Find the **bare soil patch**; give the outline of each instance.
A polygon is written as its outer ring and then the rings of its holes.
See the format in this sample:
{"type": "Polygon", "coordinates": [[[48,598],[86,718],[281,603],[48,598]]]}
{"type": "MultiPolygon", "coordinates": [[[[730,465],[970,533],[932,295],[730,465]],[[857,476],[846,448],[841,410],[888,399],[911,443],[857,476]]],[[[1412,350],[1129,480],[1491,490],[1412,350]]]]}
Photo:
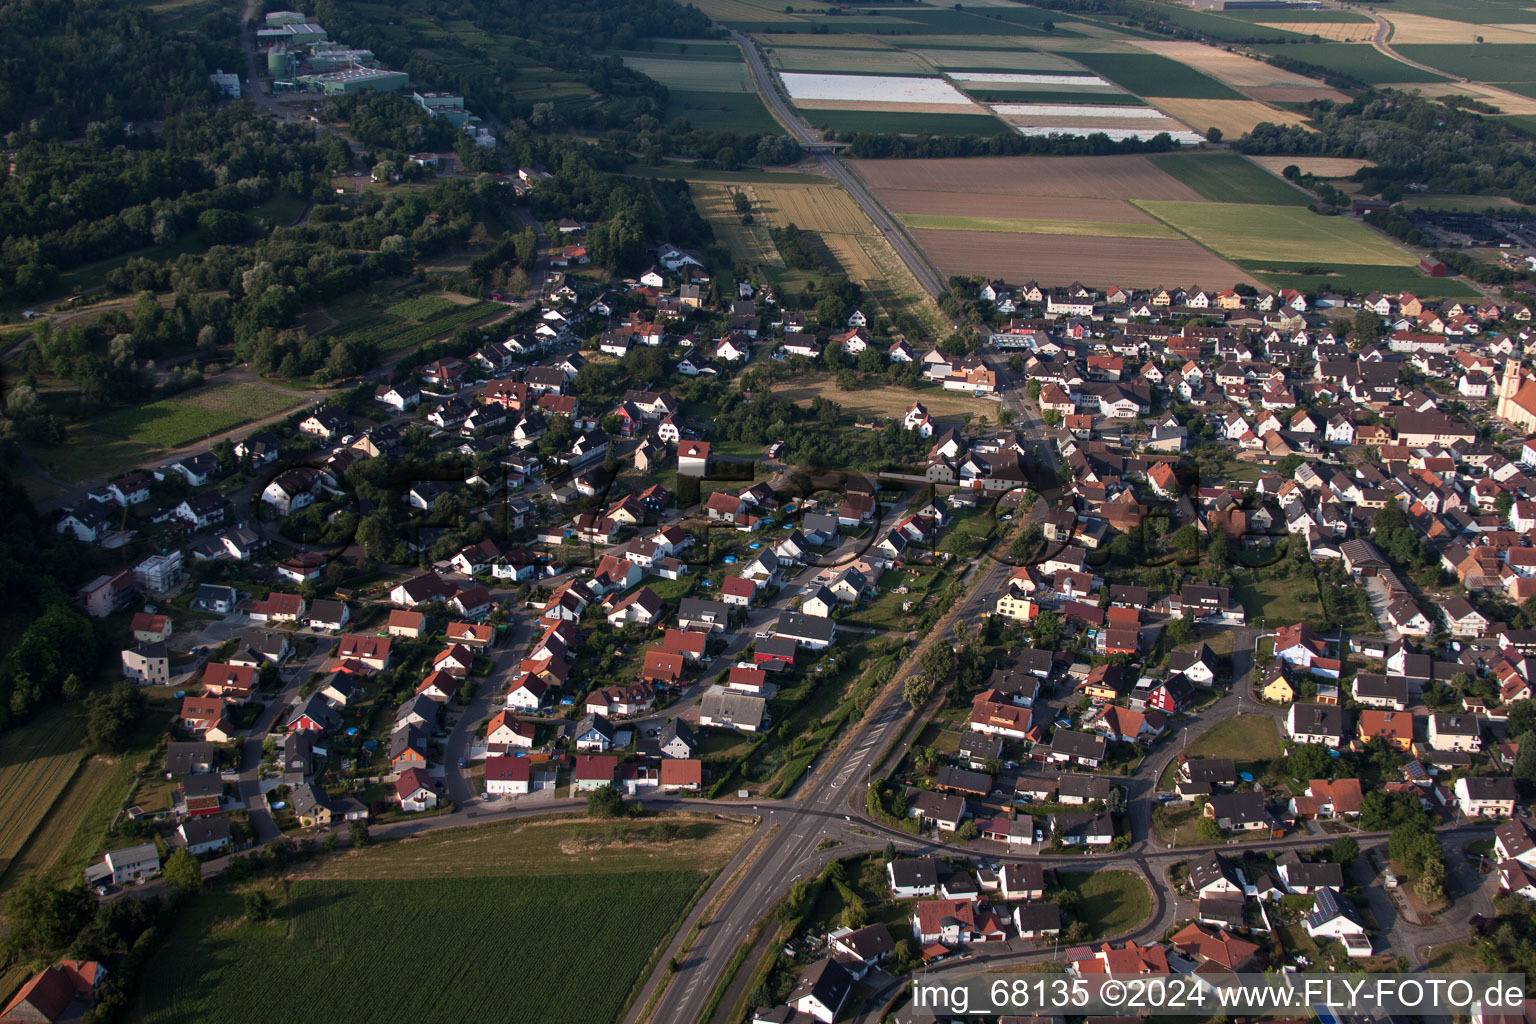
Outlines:
{"type": "Polygon", "coordinates": [[[858,175],[876,191],[896,189],[949,193],[1019,197],[1066,197],[1100,199],[1165,199],[1175,201],[1200,201],[1202,197],[1140,156],[1109,156],[1101,157],[997,157],[915,160],[848,161],[858,175]]]}
{"type": "Polygon", "coordinates": [[[1301,103],[1319,99],[1324,99],[1336,102],[1348,102],[1349,97],[1335,90],[1319,86],[1301,86],[1279,85],[1277,86],[1266,86],[1244,87],[1243,91],[1255,99],[1269,103],[1301,103]]]}
{"type": "Polygon", "coordinates": [[[1196,282],[1205,287],[1225,288],[1237,283],[1258,284],[1251,276],[1192,241],[1111,237],[1081,237],[1069,234],[1021,236],[1005,233],[918,229],[909,233],[943,276],[981,274],[1019,281],[1034,279],[1055,284],[1077,279],[1100,286],[1155,287],[1168,281],[1196,282]]]}

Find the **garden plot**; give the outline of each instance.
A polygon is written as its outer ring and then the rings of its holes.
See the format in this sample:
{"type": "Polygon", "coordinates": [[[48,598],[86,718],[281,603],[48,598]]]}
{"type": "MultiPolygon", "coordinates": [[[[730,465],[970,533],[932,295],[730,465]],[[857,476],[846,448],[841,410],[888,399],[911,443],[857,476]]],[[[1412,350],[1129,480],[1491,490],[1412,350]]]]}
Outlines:
{"type": "Polygon", "coordinates": [[[936,78],[862,75],[816,74],[785,72],[780,75],[787,93],[797,106],[815,109],[818,103],[824,102],[881,104],[883,109],[901,109],[912,105],[953,107],[957,110],[976,107],[974,102],[947,80],[936,78]]]}

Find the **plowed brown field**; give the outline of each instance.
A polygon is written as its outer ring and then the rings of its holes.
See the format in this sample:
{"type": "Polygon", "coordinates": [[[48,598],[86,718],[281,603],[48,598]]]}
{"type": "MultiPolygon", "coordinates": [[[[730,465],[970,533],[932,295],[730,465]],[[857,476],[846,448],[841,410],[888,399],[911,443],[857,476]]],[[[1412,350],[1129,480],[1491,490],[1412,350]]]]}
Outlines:
{"type": "Polygon", "coordinates": [[[910,230],[911,235],[941,275],[981,275],[1019,282],[1031,280],[1054,284],[1077,280],[1096,282],[1096,286],[1154,287],[1174,281],[1195,282],[1207,288],[1224,288],[1240,282],[1258,284],[1251,276],[1191,241],[1060,235],[1018,235],[1006,233],[939,230],[910,230]]]}

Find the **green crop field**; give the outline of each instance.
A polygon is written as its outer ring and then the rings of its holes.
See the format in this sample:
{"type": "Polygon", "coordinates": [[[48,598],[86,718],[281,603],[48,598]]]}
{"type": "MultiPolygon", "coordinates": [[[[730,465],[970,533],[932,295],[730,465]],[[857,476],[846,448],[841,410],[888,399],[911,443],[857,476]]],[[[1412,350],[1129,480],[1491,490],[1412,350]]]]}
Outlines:
{"type": "Polygon", "coordinates": [[[802,115],[812,126],[841,133],[881,133],[923,135],[991,136],[1010,132],[1008,126],[989,115],[835,110],[802,110],[802,115]]]}
{"type": "Polygon", "coordinates": [[[393,316],[418,321],[424,321],[447,312],[455,308],[457,304],[439,296],[421,296],[396,303],[386,308],[385,312],[393,316]]]}
{"type": "Polygon", "coordinates": [[[1406,57],[1431,66],[1453,75],[1479,82],[1506,83],[1536,83],[1536,44],[1486,44],[1400,45],[1394,47],[1406,57]]]}
{"type": "Polygon", "coordinates": [[[1232,153],[1210,153],[1206,154],[1165,154],[1148,157],[1156,166],[1211,201],[1221,203],[1273,204],[1306,206],[1310,198],[1300,190],[1239,155],[1232,153]]]}
{"type": "Polygon", "coordinates": [[[1183,28],[1226,42],[1248,43],[1265,42],[1283,42],[1305,38],[1295,32],[1228,17],[1223,13],[1202,12],[1170,4],[1159,4],[1156,9],[1159,16],[1183,28]]]}
{"type": "Polygon", "coordinates": [[[744,62],[738,58],[701,56],[697,57],[659,57],[624,54],[623,59],[626,66],[672,89],[683,91],[711,91],[749,93],[754,89],[750,75],[744,62]]]}
{"type": "Polygon", "coordinates": [[[416,1024],[456,1024],[464,1020],[507,1017],[528,1024],[607,1024],[618,1017],[633,983],[706,876],[702,871],[660,871],[617,874],[294,883],[276,922],[258,925],[244,921],[241,896],[225,889],[200,896],[181,917],[166,948],[152,960],[144,984],[144,1020],[150,1024],[240,1024],[261,1019],[320,1024],[351,1020],[409,1020],[416,1024]],[[379,970],[402,955],[413,963],[399,972],[379,970]]]}
{"type": "Polygon", "coordinates": [[[983,83],[955,83],[967,94],[985,103],[1026,103],[1125,106],[1146,106],[1146,101],[1128,93],[1101,89],[1065,91],[1057,88],[1029,89],[1012,86],[983,83]]]}
{"type": "Polygon", "coordinates": [[[251,419],[245,415],[200,407],[179,399],[166,399],[140,406],[118,410],[94,422],[92,426],[95,430],[115,437],[138,441],[166,448],[174,448],[230,429],[251,419]]]}
{"type": "Polygon", "coordinates": [[[899,214],[899,219],[910,228],[971,231],[1010,232],[1028,234],[1061,234],[1091,236],[1178,239],[1183,237],[1179,232],[1160,223],[1095,222],[1071,219],[1053,220],[1000,218],[927,214],[899,214]]]}
{"type": "Polygon", "coordinates": [[[350,340],[374,345],[381,353],[415,347],[433,338],[450,335],[460,327],[489,319],[492,315],[504,311],[505,307],[493,302],[478,302],[461,306],[453,305],[451,309],[419,323],[403,322],[399,317],[373,316],[363,318],[355,329],[346,332],[345,337],[350,340]]]}
{"type": "Polygon", "coordinates": [[[1156,54],[1144,53],[1070,52],[1065,54],[1107,79],[1138,95],[1152,97],[1218,99],[1244,99],[1242,95],[1224,84],[1174,60],[1156,54]]]}
{"type": "Polygon", "coordinates": [[[1267,259],[1235,260],[1242,269],[1253,274],[1272,288],[1294,288],[1301,291],[1349,290],[1361,294],[1373,292],[1394,293],[1406,290],[1427,298],[1470,298],[1480,295],[1469,283],[1457,278],[1431,278],[1419,273],[1415,267],[1278,261],[1267,259]]]}
{"type": "Polygon", "coordinates": [[[1393,11],[1400,11],[1481,25],[1512,24],[1536,24],[1536,14],[1528,0],[1393,0],[1389,7],[1393,11]]]}
{"type": "Polygon", "coordinates": [[[277,414],[302,404],[304,397],[254,383],[215,383],[204,388],[144,405],[116,410],[87,425],[91,430],[116,438],[173,448],[228,430],[243,423],[277,414]]]}
{"type": "Polygon", "coordinates": [[[1303,207],[1266,205],[1136,201],[1137,206],[1227,259],[1300,261],[1320,253],[1348,263],[1390,266],[1412,266],[1418,260],[1383,236],[1349,218],[1320,216],[1303,207]]]}
{"type": "Polygon", "coordinates": [[[776,68],[789,71],[822,72],[834,67],[839,73],[862,73],[866,74],[930,76],[933,69],[915,55],[904,51],[847,48],[843,49],[777,46],[772,53],[772,63],[776,68]]]}
{"type": "Polygon", "coordinates": [[[696,130],[718,132],[783,134],[783,129],[769,112],[755,92],[746,93],[670,90],[667,112],[668,118],[685,118],[696,130]]]}
{"type": "Polygon", "coordinates": [[[1391,83],[1431,82],[1440,81],[1442,77],[1404,64],[1383,54],[1367,44],[1321,42],[1284,45],[1261,45],[1254,48],[1267,54],[1285,57],[1312,64],[1349,76],[1372,85],[1391,83]]]}

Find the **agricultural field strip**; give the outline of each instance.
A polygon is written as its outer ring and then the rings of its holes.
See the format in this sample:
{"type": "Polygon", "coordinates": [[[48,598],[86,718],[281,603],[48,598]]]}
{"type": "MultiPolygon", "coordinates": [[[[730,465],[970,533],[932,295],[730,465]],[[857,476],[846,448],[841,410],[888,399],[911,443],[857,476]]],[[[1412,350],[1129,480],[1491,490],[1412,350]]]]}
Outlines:
{"type": "Polygon", "coordinates": [[[1054,135],[1073,136],[1103,135],[1114,141],[1133,139],[1148,140],[1165,133],[1180,144],[1195,145],[1205,140],[1199,132],[1179,128],[1158,126],[1147,128],[1125,127],[1111,127],[1095,125],[1063,125],[1058,123],[1047,125],[1014,125],[1015,130],[1023,135],[1045,137],[1054,135]]]}
{"type": "Polygon", "coordinates": [[[1155,223],[1105,222],[1061,219],[1057,220],[975,217],[920,214],[898,214],[898,218],[907,227],[919,229],[1002,232],[1037,235],[1068,235],[1181,239],[1186,236],[1163,224],[1155,223]]]}
{"type": "Polygon", "coordinates": [[[990,106],[994,113],[1007,117],[1050,118],[1124,118],[1158,120],[1170,120],[1164,113],[1154,108],[1129,106],[1032,104],[1024,103],[997,103],[990,106]]]}
{"type": "Polygon", "coordinates": [[[939,272],[946,276],[980,274],[1012,280],[1070,280],[1074,278],[1113,281],[1127,287],[1150,288],[1171,280],[1199,282],[1209,287],[1227,287],[1234,283],[1258,284],[1258,279],[1193,241],[1180,240],[1064,235],[1029,236],[1027,244],[1020,244],[1020,236],[1002,232],[995,233],[912,229],[911,234],[939,272]]]}
{"type": "Polygon", "coordinates": [[[1227,259],[1305,261],[1324,252],[1331,261],[1362,265],[1400,266],[1416,264],[1416,258],[1368,228],[1345,218],[1320,216],[1303,207],[1224,203],[1192,203],[1134,200],[1136,206],[1227,259]]]}
{"type": "Polygon", "coordinates": [[[991,72],[951,71],[945,75],[958,82],[998,84],[1018,84],[1057,85],[1090,87],[1097,86],[1118,89],[1114,84],[1096,75],[1038,74],[1030,74],[991,72]]]}
{"type": "Polygon", "coordinates": [[[19,852],[78,769],[85,755],[81,744],[84,734],[83,723],[71,712],[61,709],[53,715],[58,720],[50,726],[38,720],[12,730],[5,737],[10,763],[0,770],[0,859],[7,863],[19,852]]]}
{"type": "Polygon", "coordinates": [[[699,59],[638,56],[625,55],[623,59],[626,66],[672,89],[687,91],[719,91],[743,93],[755,91],[744,61],[739,60],[699,59]]]}
{"type": "Polygon", "coordinates": [[[915,78],[890,76],[819,74],[785,72],[779,75],[791,100],[846,100],[870,102],[939,104],[974,108],[974,102],[949,82],[939,78],[915,78]]]}

